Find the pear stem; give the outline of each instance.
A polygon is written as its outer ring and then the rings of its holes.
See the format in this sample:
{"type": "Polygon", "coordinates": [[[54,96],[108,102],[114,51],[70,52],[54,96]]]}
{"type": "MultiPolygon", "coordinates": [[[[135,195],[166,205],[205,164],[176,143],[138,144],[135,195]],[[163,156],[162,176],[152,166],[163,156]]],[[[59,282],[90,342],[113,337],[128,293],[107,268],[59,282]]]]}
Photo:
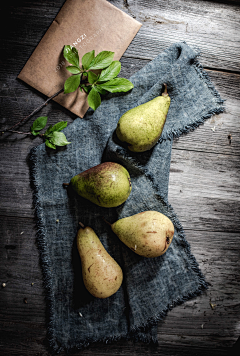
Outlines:
{"type": "Polygon", "coordinates": [[[110,227],[111,226],[111,222],[110,224],[103,216],[102,218],[106,224],[107,223],[110,227]]]}
{"type": "Polygon", "coordinates": [[[63,185],[64,187],[69,186],[69,183],[63,183],[63,185]]]}
{"type": "Polygon", "coordinates": [[[85,227],[83,223],[79,222],[79,224],[84,230],[85,227]]]}
{"type": "Polygon", "coordinates": [[[168,96],[167,89],[167,84],[166,83],[162,84],[164,85],[164,93],[163,91],[162,96],[168,96]]]}

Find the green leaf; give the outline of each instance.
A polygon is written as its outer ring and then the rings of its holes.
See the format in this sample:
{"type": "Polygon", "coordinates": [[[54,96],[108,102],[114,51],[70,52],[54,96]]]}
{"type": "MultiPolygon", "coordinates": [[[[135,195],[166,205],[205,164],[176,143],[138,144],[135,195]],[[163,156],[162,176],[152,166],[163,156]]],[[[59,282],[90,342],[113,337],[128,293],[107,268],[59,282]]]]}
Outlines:
{"type": "Polygon", "coordinates": [[[88,68],[89,70],[89,67],[95,56],[95,50],[92,51],[87,53],[82,57],[82,62],[83,68],[87,70],[88,68]]]}
{"type": "Polygon", "coordinates": [[[90,107],[94,110],[95,110],[99,107],[101,103],[101,99],[100,95],[97,90],[93,87],[90,92],[87,99],[88,99],[88,103],[90,107]]]}
{"type": "Polygon", "coordinates": [[[50,125],[47,129],[44,135],[45,136],[47,136],[51,131],[52,133],[52,125],[50,125]]]}
{"type": "Polygon", "coordinates": [[[65,59],[71,64],[77,67],[79,67],[79,59],[78,52],[76,48],[69,45],[65,45],[64,48],[63,54],[65,59]]]}
{"type": "Polygon", "coordinates": [[[133,88],[134,86],[130,81],[124,78],[116,78],[102,84],[97,85],[99,86],[99,87],[108,91],[112,93],[121,92],[126,92],[133,88]]]}
{"type": "Polygon", "coordinates": [[[102,71],[98,80],[99,82],[108,81],[116,77],[119,73],[121,69],[121,63],[118,61],[114,61],[110,64],[111,65],[102,71]]]}
{"type": "Polygon", "coordinates": [[[83,84],[82,83],[80,87],[84,89],[87,94],[89,94],[90,90],[91,92],[92,86],[91,85],[87,86],[83,84]]]}
{"type": "Polygon", "coordinates": [[[58,132],[64,129],[67,125],[67,121],[61,121],[57,123],[53,126],[51,124],[46,131],[44,135],[45,137],[52,133],[52,132],[56,131],[58,132]]]}
{"type": "Polygon", "coordinates": [[[62,132],[60,132],[54,131],[51,136],[50,135],[48,141],[53,144],[57,146],[64,146],[71,143],[72,142],[68,142],[64,133],[62,132]]]}
{"type": "Polygon", "coordinates": [[[47,121],[47,117],[45,116],[41,116],[43,117],[38,117],[33,123],[31,127],[31,133],[34,135],[38,134],[34,131],[39,131],[43,129],[46,125],[47,121]]]}
{"type": "Polygon", "coordinates": [[[88,73],[88,82],[91,84],[95,83],[97,81],[98,77],[96,74],[90,71],[88,73]]]}
{"type": "Polygon", "coordinates": [[[74,66],[69,66],[65,68],[71,73],[74,74],[79,74],[80,73],[80,69],[78,67],[74,66]]]}
{"type": "Polygon", "coordinates": [[[36,136],[40,133],[38,132],[36,132],[31,130],[32,135],[36,136]]]}
{"type": "Polygon", "coordinates": [[[109,66],[113,60],[114,54],[114,52],[108,51],[102,51],[94,58],[90,65],[88,69],[103,69],[109,66]]]}
{"type": "Polygon", "coordinates": [[[80,80],[81,76],[79,73],[78,75],[74,75],[69,77],[65,82],[64,87],[64,92],[65,94],[68,93],[74,92],[78,87],[80,84],[80,80]]]}
{"type": "Polygon", "coordinates": [[[103,89],[97,84],[95,87],[95,88],[99,93],[103,95],[107,93],[108,92],[104,89],[103,89]]]}
{"type": "Polygon", "coordinates": [[[53,144],[47,140],[45,140],[46,147],[47,146],[51,148],[56,149],[56,145],[53,144]]]}

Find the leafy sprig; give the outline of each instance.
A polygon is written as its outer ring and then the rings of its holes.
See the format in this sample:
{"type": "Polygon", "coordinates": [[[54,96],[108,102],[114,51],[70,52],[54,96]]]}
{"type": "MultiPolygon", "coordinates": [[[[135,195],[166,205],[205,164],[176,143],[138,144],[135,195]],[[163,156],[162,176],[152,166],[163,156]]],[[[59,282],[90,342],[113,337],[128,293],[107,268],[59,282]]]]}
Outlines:
{"type": "Polygon", "coordinates": [[[134,87],[130,81],[124,78],[117,77],[121,69],[121,63],[118,61],[113,61],[114,52],[108,51],[102,51],[96,57],[94,50],[85,54],[84,55],[81,60],[82,65],[80,65],[78,52],[76,48],[69,45],[64,46],[63,54],[65,58],[71,65],[65,68],[72,74],[65,82],[64,87],[64,92],[65,94],[73,92],[79,88],[80,90],[85,92],[88,96],[87,100],[90,107],[95,110],[101,105],[101,96],[109,92],[113,93],[120,92],[126,92],[130,90],[134,87]]]}
{"type": "Polygon", "coordinates": [[[79,55],[77,50],[74,46],[65,45],[63,52],[64,57],[70,65],[65,68],[72,74],[64,83],[64,87],[50,97],[43,103],[35,109],[28,115],[12,126],[4,131],[0,132],[1,135],[8,132],[27,135],[40,136],[45,140],[45,144],[52,149],[56,149],[57,146],[64,146],[69,144],[64,134],[60,131],[67,126],[67,122],[62,121],[54,125],[55,126],[50,125],[45,133],[41,133],[47,123],[47,117],[45,116],[38,117],[33,123],[29,132],[24,132],[16,130],[16,127],[22,124],[39,111],[51,100],[63,92],[66,94],[73,92],[78,89],[85,92],[88,96],[87,98],[89,106],[95,111],[101,104],[101,96],[109,92],[113,93],[120,92],[126,92],[130,90],[134,87],[128,79],[117,77],[121,70],[121,62],[113,60],[114,56],[114,52],[108,51],[102,51],[95,56],[95,51],[93,50],[83,55],[80,65],[79,55]]]}
{"type": "Polygon", "coordinates": [[[64,146],[70,144],[70,142],[68,142],[66,137],[64,133],[59,131],[64,129],[67,125],[67,121],[61,121],[55,124],[54,126],[50,125],[47,129],[43,135],[39,132],[46,127],[47,121],[47,117],[45,116],[41,116],[43,117],[38,117],[33,123],[30,130],[31,130],[32,135],[36,136],[39,135],[44,138],[46,146],[56,150],[56,146],[64,146]]]}

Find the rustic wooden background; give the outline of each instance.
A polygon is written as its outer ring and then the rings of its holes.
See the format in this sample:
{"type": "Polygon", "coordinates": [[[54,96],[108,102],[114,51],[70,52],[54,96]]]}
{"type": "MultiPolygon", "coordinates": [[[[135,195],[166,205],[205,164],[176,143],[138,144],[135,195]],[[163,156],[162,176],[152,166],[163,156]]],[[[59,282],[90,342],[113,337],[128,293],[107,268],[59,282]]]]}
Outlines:
{"type": "MultiPolygon", "coordinates": [[[[173,309],[159,325],[158,332],[159,346],[122,341],[108,345],[98,344],[91,346],[79,354],[100,356],[115,355],[227,355],[236,348],[240,332],[240,161],[240,1],[158,0],[114,0],[110,2],[142,23],[142,27],[122,58],[122,75],[128,77],[147,63],[174,42],[185,41],[191,46],[200,48],[202,53],[200,60],[221,95],[226,101],[226,112],[213,117],[196,130],[175,140],[173,145],[169,189],[169,201],[174,208],[185,230],[187,238],[207,280],[211,284],[209,290],[202,295],[173,309]]],[[[39,262],[39,254],[36,242],[36,233],[27,159],[31,148],[41,143],[41,139],[6,133],[0,139],[1,178],[0,197],[1,238],[0,247],[0,355],[25,355],[49,356],[46,345],[46,315],[45,294],[39,262]]],[[[29,113],[46,99],[42,95],[16,78],[18,74],[55,17],[65,0],[21,0],[17,1],[9,0],[1,8],[1,64],[0,69],[1,91],[1,132],[11,126],[29,113]]],[[[40,113],[49,117],[49,123],[55,123],[60,120],[74,121],[75,116],[52,101],[40,113]]],[[[20,128],[28,131],[33,119],[20,128]]]]}

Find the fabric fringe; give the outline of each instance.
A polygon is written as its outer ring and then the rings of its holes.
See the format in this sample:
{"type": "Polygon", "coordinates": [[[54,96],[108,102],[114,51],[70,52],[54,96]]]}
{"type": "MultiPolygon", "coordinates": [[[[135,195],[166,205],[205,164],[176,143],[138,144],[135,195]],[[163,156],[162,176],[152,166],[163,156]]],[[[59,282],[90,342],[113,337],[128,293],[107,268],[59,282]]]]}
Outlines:
{"type": "Polygon", "coordinates": [[[46,237],[44,230],[44,224],[42,216],[43,216],[43,211],[41,207],[38,195],[39,183],[36,175],[37,173],[37,163],[36,156],[37,147],[34,147],[30,152],[29,158],[30,174],[31,185],[33,190],[33,201],[35,208],[35,213],[37,232],[36,236],[37,238],[37,242],[40,254],[40,262],[42,271],[44,287],[46,288],[45,300],[46,300],[48,324],[47,331],[47,337],[50,347],[54,351],[60,348],[58,346],[56,343],[56,339],[54,334],[53,319],[53,303],[54,299],[52,282],[51,270],[51,266],[50,261],[48,255],[46,237]]]}
{"type": "MultiPolygon", "coordinates": [[[[165,140],[172,140],[175,138],[179,138],[182,134],[186,134],[194,130],[201,125],[208,119],[212,117],[213,115],[223,113],[226,109],[224,104],[226,100],[222,99],[219,93],[214,86],[208,74],[204,69],[200,62],[196,59],[193,65],[200,79],[203,80],[208,87],[211,92],[216,99],[216,107],[208,112],[208,113],[204,115],[197,119],[195,117],[194,122],[188,125],[185,125],[182,129],[176,130],[168,130],[167,132],[163,133],[162,134],[158,142],[160,143],[165,140]]],[[[197,54],[197,56],[200,56],[200,50],[197,54]]]]}
{"type": "MultiPolygon", "coordinates": [[[[191,252],[190,244],[187,242],[183,228],[178,218],[171,205],[166,203],[162,198],[162,202],[168,209],[168,216],[172,221],[174,225],[181,240],[183,247],[185,250],[189,259],[190,265],[193,271],[197,274],[198,282],[198,289],[191,291],[185,295],[174,300],[164,309],[159,313],[148,318],[146,323],[133,327],[130,331],[131,333],[135,333],[140,331],[149,329],[149,327],[155,325],[166,317],[167,313],[175,307],[182,304],[187,301],[200,295],[204,290],[208,289],[210,284],[206,281],[199,267],[199,265],[195,257],[191,252]]],[[[144,337],[143,339],[140,341],[144,341],[144,337]]]]}

